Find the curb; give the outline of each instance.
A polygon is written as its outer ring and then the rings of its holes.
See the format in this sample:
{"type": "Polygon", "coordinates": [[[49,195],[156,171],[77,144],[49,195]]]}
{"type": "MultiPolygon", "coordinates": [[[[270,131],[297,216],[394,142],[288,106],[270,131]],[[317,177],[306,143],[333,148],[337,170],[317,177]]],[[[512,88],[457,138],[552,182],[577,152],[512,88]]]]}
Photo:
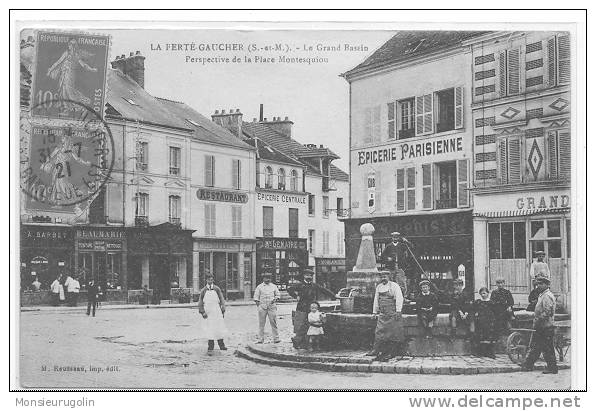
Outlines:
{"type": "MultiPolygon", "coordinates": [[[[409,365],[404,362],[390,363],[378,362],[356,357],[341,357],[321,356],[315,358],[298,354],[276,353],[260,349],[250,344],[245,347],[239,348],[234,352],[237,356],[257,363],[276,366],[325,371],[405,374],[444,375],[468,375],[522,372],[522,368],[515,364],[505,364],[478,366],[461,364],[455,365],[451,359],[444,360],[444,365],[437,363],[426,366],[417,364],[409,365]]],[[[545,364],[537,364],[534,371],[540,371],[546,368],[545,364]]],[[[559,370],[570,368],[569,364],[559,364],[559,370]]]]}

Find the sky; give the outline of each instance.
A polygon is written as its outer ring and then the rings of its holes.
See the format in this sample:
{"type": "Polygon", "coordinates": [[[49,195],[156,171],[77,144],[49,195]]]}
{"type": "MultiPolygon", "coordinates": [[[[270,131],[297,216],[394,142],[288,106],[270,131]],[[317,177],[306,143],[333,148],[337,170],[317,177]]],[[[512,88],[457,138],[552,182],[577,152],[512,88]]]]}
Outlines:
{"type": "Polygon", "coordinates": [[[111,60],[120,55],[138,51],[145,56],[145,88],[151,95],[185,102],[208,118],[216,110],[240,109],[246,122],[259,117],[259,105],[264,104],[264,118],[287,117],[294,122],[293,137],[302,144],[313,143],[325,145],[342,158],[333,162],[348,173],[349,139],[349,84],[340,75],[362,62],[395,33],[391,31],[337,30],[200,30],[106,30],[112,37],[111,60]],[[296,57],[327,60],[319,63],[305,64],[279,62],[281,55],[291,58],[296,57]],[[198,47],[215,44],[235,44],[243,50],[198,50],[198,47]],[[228,63],[221,61],[204,64],[190,58],[229,59],[228,63]],[[280,44],[284,52],[270,50],[280,44]],[[196,51],[189,50],[191,42],[195,44],[196,51]],[[240,62],[234,62],[235,55],[240,62]]]}

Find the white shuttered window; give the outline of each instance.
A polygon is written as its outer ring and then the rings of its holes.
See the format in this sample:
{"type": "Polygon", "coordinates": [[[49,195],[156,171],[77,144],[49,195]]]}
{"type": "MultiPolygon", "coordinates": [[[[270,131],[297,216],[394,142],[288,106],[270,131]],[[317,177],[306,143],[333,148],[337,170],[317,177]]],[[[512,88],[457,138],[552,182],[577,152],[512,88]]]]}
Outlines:
{"type": "Polygon", "coordinates": [[[433,93],[421,96],[417,96],[415,100],[416,120],[416,135],[421,135],[428,134],[433,132],[433,93]]]}

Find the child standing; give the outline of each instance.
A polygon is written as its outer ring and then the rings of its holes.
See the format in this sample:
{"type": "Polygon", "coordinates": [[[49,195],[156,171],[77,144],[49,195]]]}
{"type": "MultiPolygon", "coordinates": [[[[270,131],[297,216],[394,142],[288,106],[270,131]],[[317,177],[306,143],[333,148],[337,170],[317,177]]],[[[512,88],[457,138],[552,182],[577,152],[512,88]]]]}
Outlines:
{"type": "Polygon", "coordinates": [[[496,318],[496,322],[495,327],[498,334],[505,332],[510,328],[510,321],[513,316],[513,310],[514,300],[510,291],[505,288],[505,280],[501,278],[496,280],[497,287],[498,288],[491,293],[490,300],[494,303],[494,307],[496,318]]]}
{"type": "Polygon", "coordinates": [[[496,315],[495,314],[495,304],[489,297],[489,289],[483,286],[479,291],[481,298],[474,301],[472,309],[474,324],[473,351],[475,355],[495,358],[494,349],[494,345],[496,337],[495,332],[496,315]]]}
{"type": "Polygon", "coordinates": [[[320,341],[322,338],[322,334],[324,336],[323,323],[325,319],[325,314],[319,311],[320,310],[320,306],[318,302],[313,302],[310,306],[310,313],[308,314],[308,318],[309,328],[307,332],[307,337],[308,335],[311,350],[320,349],[320,341]]]}
{"type": "Polygon", "coordinates": [[[427,339],[432,337],[432,328],[434,324],[434,320],[437,315],[439,302],[437,296],[429,290],[431,284],[429,280],[422,280],[419,284],[421,291],[416,300],[416,307],[418,320],[423,329],[423,334],[427,339]]]}
{"type": "MultiPolygon", "coordinates": [[[[458,325],[463,324],[467,326],[469,325],[468,316],[469,307],[472,301],[472,297],[469,297],[467,292],[463,288],[463,281],[459,278],[454,280],[454,288],[450,296],[450,311],[449,316],[451,328],[451,339],[455,338],[458,325]]],[[[467,332],[469,332],[469,328],[468,326],[467,332]]]]}

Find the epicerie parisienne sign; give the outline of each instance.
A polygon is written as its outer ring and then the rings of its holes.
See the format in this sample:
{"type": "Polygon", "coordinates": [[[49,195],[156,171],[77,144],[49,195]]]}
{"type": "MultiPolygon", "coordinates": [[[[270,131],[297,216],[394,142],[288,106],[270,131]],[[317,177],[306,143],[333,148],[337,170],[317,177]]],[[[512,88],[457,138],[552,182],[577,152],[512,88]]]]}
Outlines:
{"type": "Polygon", "coordinates": [[[396,161],[401,161],[414,158],[439,155],[451,153],[455,153],[463,151],[463,145],[462,136],[457,137],[441,138],[428,141],[427,140],[415,143],[403,143],[372,150],[366,150],[358,151],[358,166],[362,165],[396,161]]]}

